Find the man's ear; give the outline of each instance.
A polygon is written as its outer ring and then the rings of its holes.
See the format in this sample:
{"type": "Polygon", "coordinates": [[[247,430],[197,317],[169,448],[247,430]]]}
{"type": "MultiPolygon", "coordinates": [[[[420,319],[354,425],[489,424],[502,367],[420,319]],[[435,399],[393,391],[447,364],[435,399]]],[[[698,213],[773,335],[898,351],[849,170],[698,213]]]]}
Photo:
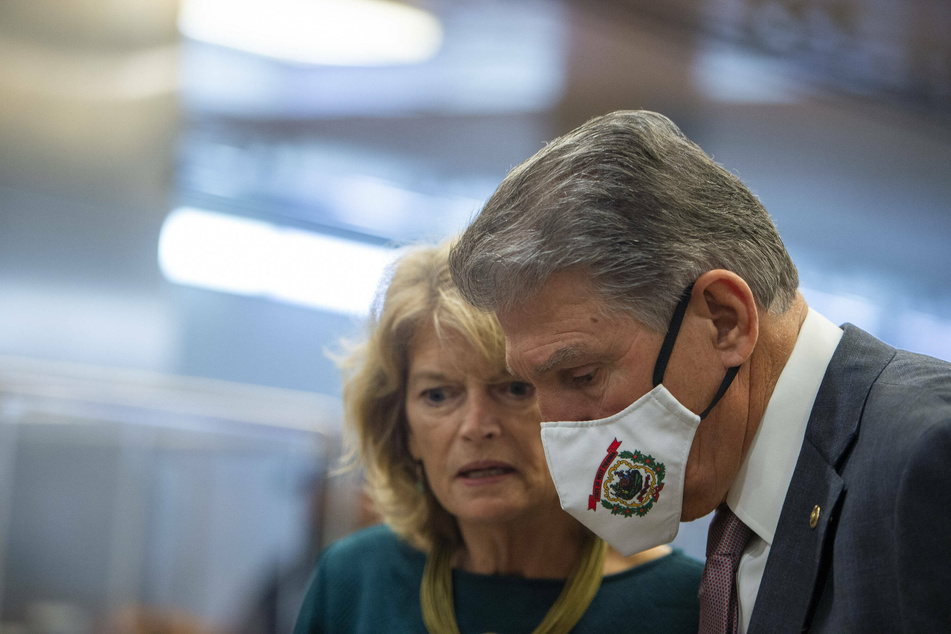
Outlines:
{"type": "Polygon", "coordinates": [[[714,346],[725,368],[738,366],[748,359],[755,347],[758,337],[758,312],[756,300],[749,286],[741,277],[730,271],[722,269],[715,269],[702,274],[694,284],[690,306],[699,313],[701,317],[709,319],[713,327],[710,330],[714,346]]]}

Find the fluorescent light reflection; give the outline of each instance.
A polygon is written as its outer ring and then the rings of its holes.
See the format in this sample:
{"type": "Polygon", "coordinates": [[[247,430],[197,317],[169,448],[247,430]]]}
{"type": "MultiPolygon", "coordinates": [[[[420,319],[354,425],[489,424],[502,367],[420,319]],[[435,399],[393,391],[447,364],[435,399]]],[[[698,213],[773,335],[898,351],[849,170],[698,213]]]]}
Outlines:
{"type": "Polygon", "coordinates": [[[904,312],[902,319],[902,332],[904,339],[900,345],[910,350],[927,354],[946,360],[951,361],[951,320],[933,315],[911,310],[904,312]]]}
{"type": "Polygon", "coordinates": [[[161,231],[158,256],[162,273],[169,280],[176,283],[246,296],[258,297],[340,313],[361,316],[367,314],[386,268],[398,254],[397,250],[274,225],[268,223],[190,208],[178,208],[168,216],[161,231]]]}
{"type": "Polygon", "coordinates": [[[773,58],[744,51],[735,46],[703,44],[697,52],[692,69],[694,83],[705,94],[712,99],[727,103],[797,103],[806,89],[794,80],[783,63],[773,58]]]}
{"type": "Polygon", "coordinates": [[[883,318],[883,312],[879,306],[869,299],[861,296],[827,292],[808,287],[801,287],[800,290],[809,305],[838,325],[848,322],[880,337],[884,329],[883,318]]]}
{"type": "Polygon", "coordinates": [[[179,19],[179,30],[189,38],[273,58],[297,63],[348,66],[380,66],[421,63],[435,56],[442,44],[442,29],[437,19],[426,11],[399,3],[381,0],[223,0],[184,0],[179,19]]]}
{"type": "Polygon", "coordinates": [[[801,292],[810,306],[837,324],[852,323],[893,346],[951,361],[951,321],[946,316],[947,312],[939,307],[936,313],[925,313],[910,307],[913,297],[893,293],[889,294],[887,287],[883,286],[873,293],[877,300],[853,294],[820,291],[810,287],[800,287],[801,292]]]}

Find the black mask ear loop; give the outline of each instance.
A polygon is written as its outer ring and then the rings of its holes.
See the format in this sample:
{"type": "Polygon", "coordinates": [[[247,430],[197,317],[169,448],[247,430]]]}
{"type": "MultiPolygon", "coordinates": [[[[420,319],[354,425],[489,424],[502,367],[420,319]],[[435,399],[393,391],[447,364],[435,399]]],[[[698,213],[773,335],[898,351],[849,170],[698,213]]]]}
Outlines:
{"type": "MultiPolygon", "coordinates": [[[[692,282],[684,291],[676,307],[672,317],[664,340],[656,362],[653,374],[653,386],[656,387],[662,383],[664,374],[668,363],[688,305],[691,297],[694,284],[692,282]]],[[[728,369],[724,378],[710,404],[699,416],[702,421],[723,396],[737,375],[740,365],[728,369]]]]}

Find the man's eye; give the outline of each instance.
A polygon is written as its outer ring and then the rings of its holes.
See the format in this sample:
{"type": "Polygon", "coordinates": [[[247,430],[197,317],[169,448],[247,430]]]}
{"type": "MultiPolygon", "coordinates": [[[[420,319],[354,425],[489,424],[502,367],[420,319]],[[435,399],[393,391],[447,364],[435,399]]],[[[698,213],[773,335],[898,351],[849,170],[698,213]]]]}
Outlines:
{"type": "Polygon", "coordinates": [[[580,386],[586,385],[592,383],[594,380],[596,372],[595,370],[591,370],[588,372],[583,374],[571,376],[571,381],[573,385],[580,386]]]}
{"type": "Polygon", "coordinates": [[[517,397],[528,397],[534,395],[534,387],[531,383],[519,381],[514,381],[508,384],[508,393],[517,397]]]}

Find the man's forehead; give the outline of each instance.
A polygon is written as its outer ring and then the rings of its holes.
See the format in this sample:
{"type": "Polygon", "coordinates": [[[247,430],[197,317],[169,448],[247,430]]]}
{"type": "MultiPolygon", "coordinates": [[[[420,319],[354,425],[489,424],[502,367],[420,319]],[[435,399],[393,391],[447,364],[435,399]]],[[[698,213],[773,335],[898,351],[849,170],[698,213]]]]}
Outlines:
{"type": "Polygon", "coordinates": [[[518,361],[513,360],[512,349],[510,345],[507,337],[506,337],[505,360],[506,370],[510,373],[516,376],[521,376],[521,373],[517,370],[515,366],[518,365],[518,361]]]}
{"type": "Polygon", "coordinates": [[[547,279],[536,293],[495,311],[505,336],[506,346],[506,364],[516,375],[535,378],[590,353],[592,347],[603,334],[603,319],[608,316],[603,299],[594,291],[590,275],[586,270],[572,269],[555,273],[547,279]]]}
{"type": "Polygon", "coordinates": [[[528,372],[521,352],[516,349],[511,342],[510,338],[506,335],[505,342],[505,360],[507,370],[513,375],[524,378],[528,372]]]}
{"type": "Polygon", "coordinates": [[[550,322],[555,322],[564,317],[575,318],[585,315],[596,315],[604,313],[605,306],[603,300],[594,292],[589,274],[579,270],[569,270],[554,274],[548,278],[536,292],[495,311],[506,335],[529,333],[550,322]]]}
{"type": "Polygon", "coordinates": [[[543,345],[529,350],[511,345],[507,336],[506,341],[506,365],[511,373],[520,377],[537,379],[553,371],[566,368],[581,362],[587,362],[593,354],[592,342],[581,340],[576,336],[562,338],[555,336],[543,345]]]}

